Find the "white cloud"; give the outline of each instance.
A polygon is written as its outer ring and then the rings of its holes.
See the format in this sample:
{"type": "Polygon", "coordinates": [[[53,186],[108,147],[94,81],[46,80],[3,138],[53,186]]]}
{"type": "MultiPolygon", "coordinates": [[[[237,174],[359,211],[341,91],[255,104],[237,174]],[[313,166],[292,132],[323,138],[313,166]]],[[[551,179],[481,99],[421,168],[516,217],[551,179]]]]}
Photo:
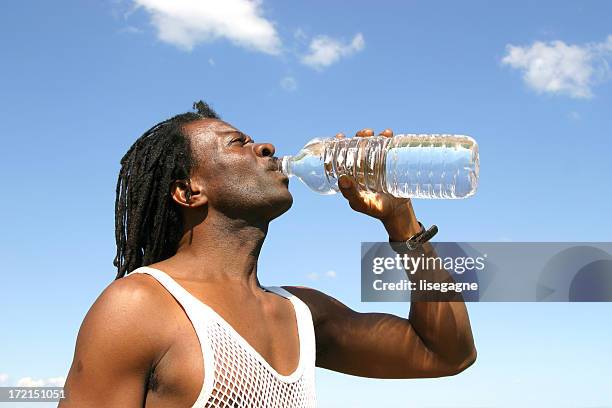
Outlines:
{"type": "Polygon", "coordinates": [[[65,381],[65,377],[55,377],[44,379],[35,379],[31,377],[23,377],[17,381],[16,386],[21,387],[41,387],[45,386],[60,387],[64,385],[65,381]]]}
{"type": "Polygon", "coordinates": [[[308,279],[315,281],[318,280],[319,276],[319,274],[315,272],[314,272],[307,274],[308,279]]]}
{"type": "Polygon", "coordinates": [[[569,118],[575,121],[577,121],[581,119],[581,115],[577,112],[575,111],[571,111],[568,116],[569,116],[569,118]]]}
{"type": "Polygon", "coordinates": [[[141,34],[142,32],[142,30],[136,27],[128,25],[118,31],[122,33],[135,34],[141,34]]]}
{"type": "Polygon", "coordinates": [[[276,55],[280,53],[281,47],[281,42],[273,23],[264,17],[261,8],[262,0],[134,0],[136,5],[144,8],[151,16],[152,23],[157,29],[160,40],[190,51],[198,43],[224,38],[239,46],[269,54],[276,55]]]}
{"type": "Polygon", "coordinates": [[[280,84],[283,89],[287,91],[295,91],[297,88],[297,81],[291,76],[286,76],[281,79],[280,84]]]}
{"type": "Polygon", "coordinates": [[[208,61],[208,62],[210,66],[214,66],[215,64],[215,60],[213,58],[209,58],[208,61]]]}
{"type": "Polygon", "coordinates": [[[365,43],[363,35],[358,32],[350,43],[343,43],[338,40],[322,35],[315,37],[310,43],[308,53],[301,58],[301,62],[315,69],[320,70],[337,62],[342,58],[363,50],[365,43]]]}
{"type": "Polygon", "coordinates": [[[609,35],[605,42],[580,45],[571,45],[559,40],[546,43],[538,41],[529,46],[522,46],[506,45],[507,53],[502,60],[502,63],[522,71],[524,80],[528,86],[541,93],[565,94],[575,98],[592,98],[592,87],[597,84],[609,78],[609,66],[607,60],[612,54],[612,35],[609,35]]]}
{"type": "Polygon", "coordinates": [[[64,386],[65,384],[66,379],[67,378],[59,376],[61,377],[56,377],[48,378],[47,381],[47,385],[50,386],[64,386]]]}
{"type": "Polygon", "coordinates": [[[333,270],[329,270],[324,273],[312,272],[307,275],[307,278],[313,281],[317,281],[318,280],[322,277],[329,279],[333,279],[337,277],[337,272],[333,270]]]}
{"type": "Polygon", "coordinates": [[[0,373],[0,385],[5,383],[8,379],[9,378],[8,374],[4,373],[0,373]]]}

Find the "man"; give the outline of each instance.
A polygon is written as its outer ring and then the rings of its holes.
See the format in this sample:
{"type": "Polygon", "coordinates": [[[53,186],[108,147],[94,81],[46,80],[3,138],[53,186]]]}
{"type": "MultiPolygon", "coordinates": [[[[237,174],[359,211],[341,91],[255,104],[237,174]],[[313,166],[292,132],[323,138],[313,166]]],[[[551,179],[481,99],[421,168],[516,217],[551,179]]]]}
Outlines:
{"type": "MultiPolygon", "coordinates": [[[[204,102],[196,103],[197,113],[185,113],[156,125],[137,140],[121,161],[116,203],[117,279],[105,289],[87,314],[78,335],[74,358],[66,383],[66,398],[59,407],[243,407],[260,406],[283,407],[314,406],[314,365],[347,374],[376,378],[417,378],[455,375],[471,365],[477,358],[466,308],[462,301],[412,302],[408,319],[384,313],[357,313],[328,295],[307,287],[263,288],[257,278],[257,260],[271,221],[288,210],[292,204],[287,178],[277,170],[274,145],[255,141],[222,119],[204,102]]],[[[406,241],[421,230],[409,200],[388,195],[359,192],[353,179],[342,176],[339,187],[353,209],[381,220],[392,241],[406,241]]],[[[373,130],[358,131],[357,137],[373,136],[373,130]]],[[[390,129],[381,135],[391,137],[390,129]]]]}

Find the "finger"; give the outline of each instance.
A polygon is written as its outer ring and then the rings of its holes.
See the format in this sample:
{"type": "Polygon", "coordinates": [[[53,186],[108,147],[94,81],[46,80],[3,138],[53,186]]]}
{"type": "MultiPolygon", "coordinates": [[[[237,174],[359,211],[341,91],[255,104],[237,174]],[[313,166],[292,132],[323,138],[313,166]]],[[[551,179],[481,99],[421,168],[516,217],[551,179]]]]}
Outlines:
{"type": "Polygon", "coordinates": [[[393,137],[393,131],[390,129],[388,128],[384,130],[378,135],[382,136],[387,137],[393,137]]]}
{"type": "Polygon", "coordinates": [[[366,128],[361,130],[356,133],[356,137],[369,137],[374,135],[374,133],[373,129],[369,128],[366,128]]]}
{"type": "Polygon", "coordinates": [[[352,206],[357,201],[359,197],[355,182],[353,178],[347,175],[341,175],[338,181],[338,186],[342,194],[349,202],[352,206]]]}
{"type": "Polygon", "coordinates": [[[360,191],[359,193],[361,202],[364,207],[370,210],[378,213],[382,213],[383,209],[383,203],[380,198],[380,194],[378,193],[366,191],[360,191]]]}
{"type": "Polygon", "coordinates": [[[346,137],[344,133],[339,133],[335,135],[335,138],[338,139],[344,139],[346,137]]]}

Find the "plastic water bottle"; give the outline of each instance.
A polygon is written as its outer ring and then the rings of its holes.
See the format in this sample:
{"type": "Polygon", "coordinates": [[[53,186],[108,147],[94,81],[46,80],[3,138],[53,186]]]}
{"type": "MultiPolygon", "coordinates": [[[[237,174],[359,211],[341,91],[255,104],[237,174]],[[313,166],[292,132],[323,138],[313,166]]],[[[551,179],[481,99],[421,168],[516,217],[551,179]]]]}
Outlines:
{"type": "Polygon", "coordinates": [[[313,190],[322,194],[333,194],[339,191],[338,178],[344,174],[352,176],[356,180],[359,190],[388,193],[397,197],[412,198],[448,199],[467,198],[475,193],[478,183],[479,166],[478,147],[476,142],[472,137],[461,135],[424,134],[405,134],[388,138],[380,136],[339,139],[314,139],[309,142],[294,156],[285,156],[280,160],[279,169],[288,176],[295,176],[313,190]]]}

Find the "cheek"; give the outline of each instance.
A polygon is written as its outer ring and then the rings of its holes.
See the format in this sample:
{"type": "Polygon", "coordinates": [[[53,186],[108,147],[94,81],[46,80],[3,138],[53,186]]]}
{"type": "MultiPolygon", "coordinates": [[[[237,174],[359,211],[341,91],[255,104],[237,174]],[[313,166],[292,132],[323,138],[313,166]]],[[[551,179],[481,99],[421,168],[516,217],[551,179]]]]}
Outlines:
{"type": "Polygon", "coordinates": [[[246,154],[234,154],[225,156],[223,160],[218,160],[215,164],[215,177],[219,179],[230,188],[235,188],[243,190],[249,186],[255,186],[262,182],[262,175],[256,159],[246,154]]]}
{"type": "Polygon", "coordinates": [[[224,160],[218,157],[211,157],[202,164],[199,170],[204,180],[207,189],[212,193],[232,186],[240,183],[240,179],[244,177],[244,164],[237,160],[228,160],[227,158],[224,160]]]}
{"type": "Polygon", "coordinates": [[[256,200],[265,193],[267,186],[253,170],[240,165],[238,162],[230,166],[220,166],[214,170],[207,184],[207,192],[212,203],[223,207],[232,206],[241,203],[248,203],[256,200]]]}
{"type": "Polygon", "coordinates": [[[257,163],[254,158],[240,155],[227,154],[227,152],[221,152],[225,155],[220,154],[215,157],[210,157],[206,162],[202,163],[201,170],[201,174],[205,181],[206,193],[212,205],[219,208],[223,207],[234,206],[251,202],[260,201],[262,197],[269,195],[270,181],[261,173],[257,167],[257,163]]]}

